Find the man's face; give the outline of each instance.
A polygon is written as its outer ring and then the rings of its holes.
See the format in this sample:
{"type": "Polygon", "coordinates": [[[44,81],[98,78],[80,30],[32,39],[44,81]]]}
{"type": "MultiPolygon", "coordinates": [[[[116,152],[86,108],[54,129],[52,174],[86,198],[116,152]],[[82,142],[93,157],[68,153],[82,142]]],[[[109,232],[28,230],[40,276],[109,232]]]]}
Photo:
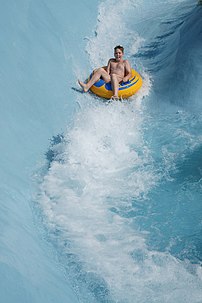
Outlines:
{"type": "Polygon", "coordinates": [[[121,60],[123,56],[123,51],[122,53],[121,49],[116,49],[114,52],[114,56],[116,60],[116,61],[120,61],[121,60]]]}

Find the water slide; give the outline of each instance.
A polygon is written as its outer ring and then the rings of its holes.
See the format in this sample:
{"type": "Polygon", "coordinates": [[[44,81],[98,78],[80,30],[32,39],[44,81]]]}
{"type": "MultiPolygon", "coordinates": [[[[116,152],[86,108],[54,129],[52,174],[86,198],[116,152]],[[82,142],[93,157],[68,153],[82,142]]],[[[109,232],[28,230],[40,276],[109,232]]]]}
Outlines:
{"type": "Polygon", "coordinates": [[[20,302],[41,303],[49,302],[72,303],[202,303],[202,257],[201,196],[202,164],[201,160],[202,146],[201,90],[202,76],[202,7],[200,1],[182,0],[148,1],[131,0],[75,1],[71,3],[64,0],[9,0],[1,3],[0,20],[0,67],[0,143],[1,150],[0,173],[0,295],[2,303],[20,302]],[[81,93],[77,84],[77,78],[84,80],[94,68],[104,65],[113,54],[113,47],[121,43],[125,48],[125,56],[142,76],[144,81],[141,90],[128,101],[109,103],[89,93],[81,93]]]}

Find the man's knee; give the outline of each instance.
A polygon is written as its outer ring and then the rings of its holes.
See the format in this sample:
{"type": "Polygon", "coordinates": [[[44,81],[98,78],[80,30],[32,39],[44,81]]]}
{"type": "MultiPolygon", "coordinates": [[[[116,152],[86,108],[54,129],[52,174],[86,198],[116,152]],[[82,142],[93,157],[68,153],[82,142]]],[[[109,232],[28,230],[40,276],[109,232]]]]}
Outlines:
{"type": "Polygon", "coordinates": [[[101,73],[106,72],[103,67],[99,67],[101,68],[98,68],[97,72],[98,71],[101,73]]]}
{"type": "Polygon", "coordinates": [[[104,69],[101,67],[99,68],[95,70],[94,69],[94,73],[99,74],[101,76],[105,73],[106,73],[104,69]]]}

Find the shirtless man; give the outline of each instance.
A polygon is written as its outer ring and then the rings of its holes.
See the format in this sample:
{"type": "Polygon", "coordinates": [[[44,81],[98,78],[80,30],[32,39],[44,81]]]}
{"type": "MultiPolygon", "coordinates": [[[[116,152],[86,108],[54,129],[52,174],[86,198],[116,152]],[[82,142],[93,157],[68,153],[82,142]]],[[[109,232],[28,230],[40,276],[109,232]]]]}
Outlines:
{"type": "Polygon", "coordinates": [[[97,69],[93,74],[91,79],[86,83],[84,83],[79,80],[78,81],[79,85],[82,87],[84,92],[87,92],[93,84],[102,78],[106,83],[107,83],[111,81],[113,93],[113,97],[112,98],[118,99],[118,95],[119,83],[123,82],[127,82],[130,79],[131,75],[131,69],[130,65],[128,61],[123,59],[124,52],[124,48],[119,45],[114,48],[114,58],[110,59],[108,62],[107,68],[103,68],[103,67],[97,69]]]}

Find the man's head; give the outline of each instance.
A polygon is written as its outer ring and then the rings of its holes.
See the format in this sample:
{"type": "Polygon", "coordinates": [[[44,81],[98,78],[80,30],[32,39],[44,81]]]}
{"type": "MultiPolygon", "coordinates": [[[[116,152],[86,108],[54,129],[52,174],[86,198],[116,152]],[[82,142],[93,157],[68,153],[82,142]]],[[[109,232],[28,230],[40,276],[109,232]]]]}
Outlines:
{"type": "Polygon", "coordinates": [[[117,49],[121,50],[123,54],[124,52],[124,47],[120,45],[116,45],[118,46],[115,46],[114,51],[115,53],[117,49]]]}
{"type": "Polygon", "coordinates": [[[123,46],[119,45],[117,45],[114,49],[114,56],[116,61],[119,62],[123,60],[122,58],[124,54],[124,50],[123,46]]]}

